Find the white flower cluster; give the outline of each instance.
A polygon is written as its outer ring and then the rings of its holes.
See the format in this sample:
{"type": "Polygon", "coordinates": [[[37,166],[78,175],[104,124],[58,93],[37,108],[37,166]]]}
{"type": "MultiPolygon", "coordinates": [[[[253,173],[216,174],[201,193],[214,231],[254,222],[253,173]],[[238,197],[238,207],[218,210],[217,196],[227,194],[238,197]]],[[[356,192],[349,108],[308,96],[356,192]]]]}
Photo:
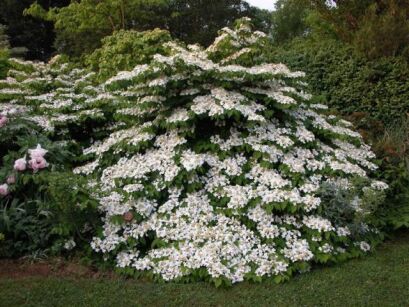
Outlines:
{"type": "Polygon", "coordinates": [[[92,84],[95,73],[89,73],[85,70],[77,69],[71,69],[65,64],[58,64],[53,58],[48,64],[11,59],[10,63],[12,67],[17,66],[9,71],[9,77],[4,80],[0,80],[0,109],[1,113],[6,113],[12,117],[24,118],[35,123],[41,127],[47,132],[55,132],[56,127],[63,130],[65,124],[73,124],[80,125],[90,119],[103,118],[104,114],[95,105],[102,100],[107,98],[103,96],[102,88],[92,84]]]}

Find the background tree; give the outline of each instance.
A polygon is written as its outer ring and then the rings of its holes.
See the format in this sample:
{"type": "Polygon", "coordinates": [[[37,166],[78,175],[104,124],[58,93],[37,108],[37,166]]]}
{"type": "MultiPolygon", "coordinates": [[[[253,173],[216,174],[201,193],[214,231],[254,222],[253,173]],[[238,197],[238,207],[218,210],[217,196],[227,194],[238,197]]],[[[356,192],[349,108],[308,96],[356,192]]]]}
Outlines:
{"type": "Polygon", "coordinates": [[[126,29],[146,30],[161,26],[163,19],[164,12],[161,10],[165,8],[166,0],[161,0],[84,0],[80,1],[74,1],[65,7],[55,7],[48,10],[37,2],[25,11],[25,15],[37,17],[54,23],[56,35],[55,46],[59,52],[76,57],[86,53],[90,53],[101,45],[101,39],[106,36],[111,35],[114,31],[126,29]]]}
{"type": "Polygon", "coordinates": [[[251,6],[247,2],[240,0],[168,0],[169,20],[169,30],[174,36],[188,43],[199,43],[205,46],[209,45],[215,38],[219,29],[231,25],[236,19],[253,14],[257,11],[251,10],[251,6]]]}
{"type": "Polygon", "coordinates": [[[7,34],[6,33],[6,28],[5,26],[0,24],[0,49],[8,49],[9,47],[9,39],[7,34]]]}
{"type": "MultiPolygon", "coordinates": [[[[27,51],[25,55],[27,59],[39,59],[46,60],[55,50],[53,44],[55,37],[52,23],[30,16],[23,16],[23,11],[31,5],[35,0],[0,0],[0,23],[6,25],[11,47],[25,47],[27,51]]],[[[46,9],[53,7],[61,7],[69,4],[70,0],[38,0],[38,3],[46,9]]]]}
{"type": "Polygon", "coordinates": [[[58,7],[47,9],[38,2],[31,5],[29,9],[25,9],[25,14],[54,23],[56,34],[55,46],[59,52],[75,57],[90,53],[101,46],[101,39],[119,30],[130,30],[143,31],[158,28],[169,30],[173,37],[178,38],[188,43],[199,43],[206,46],[212,42],[220,28],[231,25],[237,19],[244,16],[254,17],[257,29],[268,31],[271,23],[271,13],[250,6],[246,1],[240,0],[82,0],[71,2],[67,7],[58,7]]]}
{"type": "Polygon", "coordinates": [[[375,58],[385,56],[392,56],[406,52],[409,41],[409,0],[333,0],[330,5],[328,1],[318,0],[309,0],[312,7],[322,20],[326,22],[334,31],[339,39],[346,43],[350,44],[369,58],[375,58]]]}
{"type": "Polygon", "coordinates": [[[260,9],[256,7],[252,6],[249,9],[249,11],[246,16],[251,18],[254,29],[261,31],[267,34],[270,34],[272,30],[273,20],[273,16],[271,11],[264,9],[260,9]]]}
{"type": "Polygon", "coordinates": [[[300,36],[306,34],[308,28],[305,20],[309,12],[309,5],[305,2],[298,0],[278,0],[275,5],[275,10],[272,14],[272,32],[273,38],[276,43],[279,43],[287,41],[295,37],[300,36]]]}

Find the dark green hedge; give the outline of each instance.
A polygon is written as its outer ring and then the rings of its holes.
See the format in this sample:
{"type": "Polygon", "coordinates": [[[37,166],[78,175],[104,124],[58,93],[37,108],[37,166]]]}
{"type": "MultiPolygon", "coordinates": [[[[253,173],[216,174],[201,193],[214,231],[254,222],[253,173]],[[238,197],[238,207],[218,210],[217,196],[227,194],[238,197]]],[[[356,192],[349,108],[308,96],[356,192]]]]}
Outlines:
{"type": "Polygon", "coordinates": [[[283,46],[275,47],[269,56],[272,61],[285,63],[292,69],[301,70],[307,72],[307,80],[310,85],[312,92],[322,98],[328,105],[337,109],[344,114],[350,114],[356,112],[362,112],[369,113],[370,117],[381,121],[387,124],[397,123],[409,113],[409,64],[404,58],[398,57],[383,58],[371,61],[357,54],[350,48],[336,41],[314,41],[306,39],[297,39],[283,46]]]}

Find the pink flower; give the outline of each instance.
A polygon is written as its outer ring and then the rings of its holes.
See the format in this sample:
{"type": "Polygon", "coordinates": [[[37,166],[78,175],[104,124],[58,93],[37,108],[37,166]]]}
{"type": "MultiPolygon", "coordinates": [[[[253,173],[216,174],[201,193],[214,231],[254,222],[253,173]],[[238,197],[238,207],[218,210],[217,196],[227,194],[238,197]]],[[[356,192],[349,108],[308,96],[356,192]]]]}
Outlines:
{"type": "Polygon", "coordinates": [[[0,196],[7,196],[9,194],[8,185],[6,184],[2,184],[4,185],[0,185],[0,196]]]}
{"type": "Polygon", "coordinates": [[[48,165],[47,161],[42,157],[37,157],[30,160],[29,163],[30,168],[32,168],[34,172],[37,172],[38,170],[46,168],[48,165]]]}
{"type": "Polygon", "coordinates": [[[22,171],[26,170],[27,165],[26,160],[26,158],[21,158],[17,160],[16,160],[14,164],[14,169],[18,171],[22,171]]]}
{"type": "Polygon", "coordinates": [[[35,149],[29,149],[30,158],[33,159],[39,158],[43,158],[48,151],[42,148],[40,144],[39,143],[35,149]]]}
{"type": "Polygon", "coordinates": [[[2,115],[0,115],[0,128],[4,127],[7,123],[8,122],[8,118],[6,116],[2,115]]]}
{"type": "Polygon", "coordinates": [[[13,183],[14,185],[16,181],[16,177],[14,175],[10,175],[7,179],[7,184],[12,185],[13,183]]]}

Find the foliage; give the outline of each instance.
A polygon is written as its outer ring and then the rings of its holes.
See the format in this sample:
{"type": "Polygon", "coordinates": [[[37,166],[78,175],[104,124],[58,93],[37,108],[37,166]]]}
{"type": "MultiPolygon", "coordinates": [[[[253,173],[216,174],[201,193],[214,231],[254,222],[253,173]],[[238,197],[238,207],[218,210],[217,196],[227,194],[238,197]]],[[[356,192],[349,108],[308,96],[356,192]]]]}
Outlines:
{"type": "Polygon", "coordinates": [[[380,127],[371,121],[365,120],[362,118],[359,120],[355,120],[366,132],[366,137],[372,141],[374,149],[382,163],[380,165],[379,178],[388,182],[390,187],[386,196],[386,201],[379,208],[377,214],[379,220],[385,223],[384,227],[389,230],[393,230],[399,228],[409,228],[409,121],[407,117],[402,123],[388,126],[387,128],[380,127]]]}
{"type": "Polygon", "coordinates": [[[59,52],[72,56],[77,57],[85,53],[89,53],[100,46],[102,38],[111,34],[116,30],[125,29],[134,29],[141,30],[152,29],[161,25],[163,15],[159,12],[164,8],[165,0],[106,0],[102,1],[96,0],[83,0],[81,1],[73,1],[68,6],[60,8],[52,8],[47,11],[36,1],[30,8],[25,11],[25,15],[29,15],[47,20],[53,22],[55,26],[56,36],[55,46],[59,52]]]}
{"type": "MultiPolygon", "coordinates": [[[[29,59],[38,59],[45,60],[49,58],[54,51],[53,44],[55,37],[53,29],[53,24],[49,22],[27,16],[23,16],[23,11],[36,1],[34,0],[2,0],[0,3],[0,23],[7,26],[7,33],[10,40],[10,44],[12,48],[20,47],[25,47],[26,54],[24,55],[29,59]]],[[[60,7],[69,4],[70,0],[38,0],[38,3],[47,9],[51,6],[56,7],[60,7]]],[[[21,48],[17,51],[21,52],[21,48]]]]}
{"type": "Polygon", "coordinates": [[[308,28],[305,19],[307,18],[309,11],[308,12],[309,7],[299,0],[278,0],[275,5],[275,10],[272,14],[272,35],[275,43],[280,44],[296,37],[306,35],[308,28]]]}
{"type": "Polygon", "coordinates": [[[5,32],[5,28],[4,26],[0,24],[0,79],[1,79],[5,78],[7,73],[9,64],[8,65],[9,49],[9,44],[8,37],[5,32]]]}
{"type": "Polygon", "coordinates": [[[250,7],[247,2],[240,0],[170,0],[168,3],[169,29],[173,37],[177,38],[187,43],[198,43],[204,46],[209,46],[217,35],[218,30],[224,27],[232,25],[236,19],[246,16],[251,17],[257,17],[259,27],[267,27],[262,22],[266,16],[259,10],[250,7]]]}
{"type": "Polygon", "coordinates": [[[0,178],[7,181],[9,195],[0,197],[0,232],[4,237],[0,244],[1,248],[0,257],[14,257],[41,252],[59,253],[67,249],[72,249],[77,244],[81,246],[88,245],[95,229],[99,223],[99,219],[96,209],[96,203],[92,201],[88,192],[81,183],[83,179],[73,175],[71,171],[67,170],[63,165],[71,159],[70,153],[57,142],[53,143],[43,137],[32,135],[28,137],[21,135],[16,144],[20,146],[19,152],[9,151],[7,155],[3,156],[3,166],[0,170],[0,178]],[[27,154],[27,149],[40,141],[47,149],[47,168],[38,171],[30,164],[30,170],[27,162],[26,170],[16,170],[16,163],[13,170],[13,162],[27,154]],[[72,247],[67,246],[67,242],[72,242],[72,247]]]}
{"type": "MultiPolygon", "coordinates": [[[[0,113],[0,168],[0,207],[1,211],[0,224],[0,232],[4,236],[1,257],[15,257],[38,252],[58,253],[74,245],[87,246],[99,221],[97,210],[83,179],[72,174],[72,168],[77,161],[78,147],[69,132],[81,139],[81,134],[71,126],[59,126],[51,131],[37,124],[45,123],[31,99],[26,106],[18,105],[11,97],[22,100],[24,94],[28,95],[36,93],[40,96],[62,82],[68,87],[74,87],[63,79],[62,72],[54,69],[60,65],[68,70],[68,66],[60,63],[61,59],[54,59],[54,63],[45,70],[43,65],[11,59],[9,77],[1,82],[0,97],[1,106],[0,113]],[[40,157],[34,157],[30,151],[40,143],[46,150],[40,157]],[[58,80],[50,80],[52,73],[58,80]],[[33,73],[38,79],[30,79],[33,73]]],[[[81,129],[87,134],[85,123],[81,129]]],[[[70,73],[76,69],[70,68],[70,73]]]]}
{"type": "Polygon", "coordinates": [[[99,80],[103,81],[115,75],[120,71],[129,70],[139,64],[149,63],[155,54],[166,54],[165,43],[171,40],[170,34],[166,31],[155,29],[156,30],[143,32],[121,30],[103,39],[101,48],[96,50],[86,58],[86,62],[87,66],[97,73],[99,80]]]}
{"type": "MultiPolygon", "coordinates": [[[[368,181],[358,177],[352,179],[353,184],[352,188],[341,185],[335,185],[322,184],[320,193],[323,204],[321,214],[328,219],[338,224],[346,224],[351,231],[352,236],[358,237],[363,233],[365,233],[365,222],[368,222],[368,215],[379,210],[379,207],[383,205],[385,200],[384,196],[373,192],[366,188],[371,185],[368,181]],[[360,191],[364,191],[364,192],[359,200],[356,196],[360,191]],[[359,206],[358,215],[356,212],[356,207],[359,206]]],[[[371,225],[379,223],[377,218],[372,217],[371,225]]]]}
{"type": "Polygon", "coordinates": [[[369,0],[361,0],[333,1],[334,5],[328,5],[328,2],[317,0],[311,0],[314,9],[319,15],[336,34],[338,38],[347,43],[351,44],[356,50],[361,52],[369,58],[373,59],[385,56],[406,55],[409,39],[409,8],[406,0],[391,0],[390,1],[380,0],[373,1],[369,0]]]}
{"type": "Polygon", "coordinates": [[[6,33],[6,27],[0,24],[0,50],[5,49],[9,49],[10,45],[9,44],[9,38],[6,33]]]}
{"type": "Polygon", "coordinates": [[[9,67],[9,61],[8,63],[9,55],[9,51],[5,49],[0,49],[0,80],[6,77],[9,67]]]}
{"type": "MultiPolygon", "coordinates": [[[[4,155],[0,172],[2,195],[0,199],[0,232],[4,237],[1,243],[1,250],[0,257],[14,257],[46,251],[56,253],[62,251],[67,240],[84,241],[85,234],[94,228],[89,226],[98,219],[97,211],[92,211],[92,204],[88,193],[79,185],[81,178],[76,178],[70,171],[66,171],[66,166],[72,158],[70,153],[60,142],[52,142],[39,133],[32,132],[28,134],[19,134],[13,144],[13,148],[18,147],[18,151],[10,150],[4,155]],[[48,150],[44,151],[38,150],[42,156],[34,156],[33,149],[40,143],[48,150]],[[35,165],[32,161],[39,161],[45,157],[44,164],[35,165]],[[89,227],[84,230],[85,224],[89,227]]],[[[1,128],[1,134],[9,132],[10,126],[1,128]]],[[[19,125],[12,122],[7,126],[19,125]]]]}
{"type": "Polygon", "coordinates": [[[81,182],[81,178],[73,176],[71,172],[58,172],[54,171],[45,171],[40,174],[29,174],[18,176],[12,191],[13,195],[0,200],[0,232],[4,237],[0,245],[0,258],[10,258],[39,253],[55,255],[72,250],[75,246],[78,249],[89,249],[89,242],[100,222],[95,203],[90,200],[89,192],[77,184],[81,182]]]}
{"type": "Polygon", "coordinates": [[[273,19],[271,11],[263,9],[260,9],[256,7],[250,7],[249,12],[245,15],[251,17],[254,28],[267,34],[270,34],[272,30],[273,24],[273,19]]]}
{"type": "Polygon", "coordinates": [[[249,6],[247,2],[240,0],[214,0],[210,1],[196,0],[115,0],[84,0],[80,1],[74,1],[69,5],[65,7],[46,10],[36,1],[29,9],[25,10],[25,14],[54,22],[56,34],[55,46],[59,52],[75,57],[90,53],[97,48],[101,47],[101,40],[105,37],[111,35],[116,31],[127,30],[145,31],[160,28],[169,30],[173,37],[180,39],[188,43],[199,43],[208,46],[216,36],[219,29],[232,24],[237,18],[249,15],[255,17],[257,26],[261,29],[269,29],[270,21],[270,16],[268,12],[249,6]]]}
{"type": "Polygon", "coordinates": [[[97,202],[92,198],[90,189],[83,178],[76,176],[70,170],[65,172],[55,172],[50,174],[47,179],[47,190],[45,191],[46,199],[43,207],[50,212],[50,225],[51,223],[50,233],[54,236],[55,240],[51,246],[53,253],[57,253],[64,249],[69,251],[75,247],[80,250],[89,250],[89,242],[95,234],[96,229],[100,228],[101,219],[97,209],[97,202]]]}
{"type": "Polygon", "coordinates": [[[292,69],[305,71],[308,77],[308,82],[312,92],[321,97],[321,101],[338,110],[343,114],[351,114],[355,112],[364,112],[374,119],[391,124],[400,122],[409,111],[409,95],[409,64],[403,57],[392,57],[375,60],[369,60],[355,53],[353,49],[335,40],[316,40],[308,39],[296,39],[291,42],[275,48],[269,55],[273,61],[286,63],[292,69]]]}
{"type": "Polygon", "coordinates": [[[388,231],[401,228],[409,228],[409,187],[408,189],[409,181],[409,165],[406,157],[405,160],[396,165],[397,164],[384,163],[381,168],[382,174],[382,178],[389,183],[390,187],[386,198],[386,202],[379,208],[378,212],[379,220],[385,222],[385,227],[388,231]]]}

